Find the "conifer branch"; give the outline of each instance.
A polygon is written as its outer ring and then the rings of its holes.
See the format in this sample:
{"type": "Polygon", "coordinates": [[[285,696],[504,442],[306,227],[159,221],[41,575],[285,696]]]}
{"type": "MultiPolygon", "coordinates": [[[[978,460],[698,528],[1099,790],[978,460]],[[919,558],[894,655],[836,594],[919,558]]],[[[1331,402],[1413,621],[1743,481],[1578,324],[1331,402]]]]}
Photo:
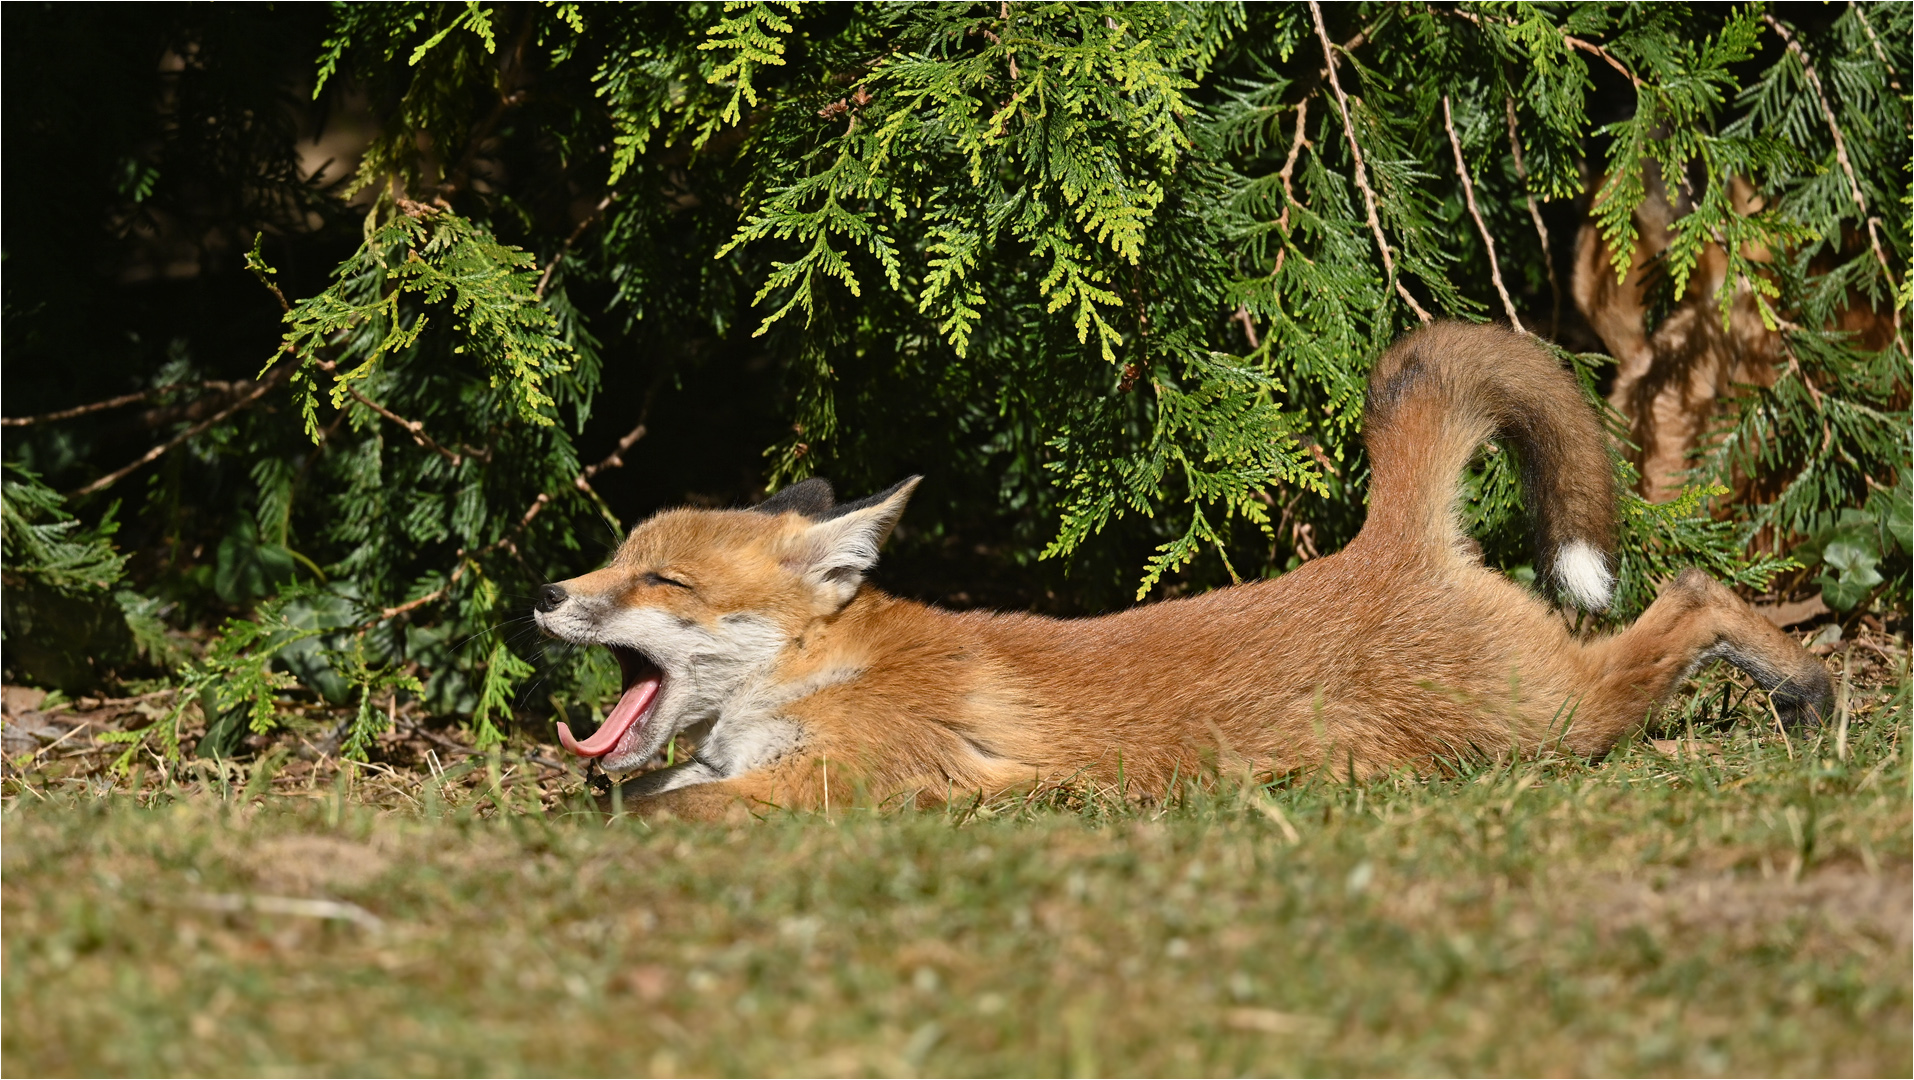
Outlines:
{"type": "Polygon", "coordinates": [[[66,494],[67,499],[93,493],[112,485],[186,441],[200,434],[261,399],[267,393],[285,381],[292,368],[288,365],[261,379],[250,393],[212,416],[188,428],[165,442],[155,446],[129,464],[66,494]]]}
{"type": "MultiPolygon", "coordinates": [[[[355,387],[347,385],[345,390],[352,399],[406,430],[418,445],[438,453],[456,470],[467,457],[489,460],[490,450],[480,452],[466,446],[464,453],[449,450],[425,434],[422,422],[406,419],[383,405],[366,397],[355,387]]],[[[291,314],[291,305],[274,278],[274,272],[258,259],[256,249],[248,258],[248,265],[273,294],[286,314],[291,314]]],[[[435,212],[433,208],[401,198],[399,202],[401,211],[416,217],[425,216],[435,212]]],[[[321,371],[332,374],[337,368],[337,361],[314,357],[313,364],[321,371]]],[[[291,364],[284,370],[291,370],[291,364]]]]}
{"type": "Polygon", "coordinates": [[[1309,95],[1298,101],[1295,128],[1291,146],[1282,168],[1278,174],[1285,198],[1284,207],[1276,222],[1285,240],[1284,246],[1279,249],[1271,274],[1272,278],[1282,270],[1288,249],[1288,231],[1292,204],[1296,202],[1292,185],[1294,171],[1299,161],[1301,152],[1308,144],[1306,129],[1309,95]]]}
{"type": "MultiPolygon", "coordinates": [[[[1635,89],[1640,90],[1646,85],[1631,70],[1604,47],[1569,34],[1561,34],[1561,40],[1566,47],[1588,53],[1601,59],[1630,82],[1635,89]]],[[[1515,20],[1491,16],[1485,17],[1466,10],[1452,9],[1449,13],[1480,26],[1484,25],[1485,21],[1492,21],[1505,25],[1515,25],[1515,20]]]]}
{"type": "Polygon", "coordinates": [[[188,389],[217,389],[232,393],[240,384],[217,380],[206,380],[194,383],[180,383],[164,385],[74,407],[26,417],[0,417],[0,427],[22,427],[56,422],[132,404],[173,391],[188,389]]]}
{"type": "Polygon", "coordinates": [[[490,112],[469,134],[466,146],[458,161],[434,190],[433,202],[444,208],[450,208],[450,199],[469,184],[471,171],[485,142],[497,128],[507,113],[528,98],[528,91],[521,86],[525,69],[524,53],[531,41],[537,22],[535,14],[526,13],[515,41],[499,69],[498,78],[499,96],[490,112]]]}
{"type": "Polygon", "coordinates": [[[1551,291],[1552,303],[1549,338],[1553,338],[1559,333],[1562,302],[1562,294],[1555,268],[1547,228],[1540,213],[1537,199],[1528,186],[1528,176],[1523,157],[1514,101],[1512,97],[1505,97],[1506,114],[1512,155],[1516,174],[1523,187],[1528,209],[1539,240],[1546,275],[1551,291]]]}
{"type": "MultiPolygon", "coordinates": [[[[352,399],[407,431],[418,445],[436,453],[446,460],[452,468],[458,468],[464,461],[467,455],[447,448],[436,441],[424,432],[422,422],[405,418],[381,404],[366,397],[354,387],[348,386],[346,391],[352,399]]],[[[474,453],[470,456],[482,456],[474,453]]]]}
{"type": "MultiPolygon", "coordinates": [[[[378,617],[363,624],[362,629],[407,613],[444,598],[461,577],[472,560],[500,550],[516,550],[515,541],[554,499],[552,492],[541,492],[532,502],[508,534],[468,555],[464,548],[457,553],[457,564],[448,576],[446,585],[404,603],[383,609],[378,617]]],[[[589,481],[602,471],[622,467],[625,463],[622,455],[648,433],[648,417],[657,396],[668,378],[670,368],[666,367],[659,374],[648,391],[636,425],[618,441],[611,453],[597,463],[584,467],[571,483],[573,487],[603,504],[589,481]]]]}
{"type": "Polygon", "coordinates": [[[611,204],[616,198],[616,191],[608,191],[587,215],[577,224],[545,267],[534,290],[534,296],[541,300],[545,297],[549,284],[558,265],[582,237],[588,229],[611,204]]]}
{"type": "MultiPolygon", "coordinates": [[[[1833,139],[1837,160],[1848,183],[1850,194],[1858,209],[1865,225],[1873,252],[1889,282],[1893,281],[1893,273],[1879,238],[1876,219],[1870,215],[1866,200],[1849,158],[1844,137],[1815,68],[1793,34],[1770,14],[1763,13],[1762,19],[1780,36],[1802,67],[1806,80],[1812,89],[1833,139]]],[[[1897,304],[1894,309],[1894,326],[1897,343],[1900,338],[1900,312],[1897,304]]]]}
{"type": "Polygon", "coordinates": [[[1895,70],[1887,52],[1867,19],[1861,6],[1849,0],[1849,7],[1867,37],[1876,56],[1890,75],[1889,82],[1890,87],[1896,90],[1902,89],[1898,79],[1894,78],[1895,70]]]}
{"type": "Polygon", "coordinates": [[[1468,210],[1476,225],[1484,243],[1491,271],[1492,280],[1513,328],[1522,333],[1528,332],[1520,321],[1503,281],[1493,238],[1479,211],[1472,182],[1467,170],[1463,151],[1453,120],[1450,97],[1446,92],[1442,97],[1444,124],[1454,157],[1456,171],[1462,185],[1468,210]]]}
{"type": "Polygon", "coordinates": [[[1400,280],[1395,270],[1394,259],[1380,223],[1376,196],[1368,182],[1366,165],[1351,119],[1347,96],[1341,87],[1332,45],[1327,34],[1318,0],[1310,0],[1310,7],[1318,37],[1326,60],[1329,81],[1336,98],[1344,132],[1353,154],[1355,180],[1364,197],[1368,222],[1379,250],[1386,275],[1396,291],[1424,324],[1434,319],[1412,296],[1400,280]]]}

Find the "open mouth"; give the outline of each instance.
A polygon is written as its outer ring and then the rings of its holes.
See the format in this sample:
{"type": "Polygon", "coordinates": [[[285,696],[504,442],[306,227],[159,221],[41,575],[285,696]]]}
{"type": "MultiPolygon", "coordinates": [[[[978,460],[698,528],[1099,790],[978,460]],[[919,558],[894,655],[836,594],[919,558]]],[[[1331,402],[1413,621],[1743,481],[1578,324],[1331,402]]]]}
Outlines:
{"type": "Polygon", "coordinates": [[[587,758],[598,758],[613,754],[621,757],[635,750],[653,710],[664,678],[664,672],[637,650],[612,644],[609,648],[618,660],[622,671],[624,689],[621,697],[605,720],[590,737],[582,741],[575,738],[565,722],[559,721],[557,728],[561,744],[573,754],[587,758]]]}

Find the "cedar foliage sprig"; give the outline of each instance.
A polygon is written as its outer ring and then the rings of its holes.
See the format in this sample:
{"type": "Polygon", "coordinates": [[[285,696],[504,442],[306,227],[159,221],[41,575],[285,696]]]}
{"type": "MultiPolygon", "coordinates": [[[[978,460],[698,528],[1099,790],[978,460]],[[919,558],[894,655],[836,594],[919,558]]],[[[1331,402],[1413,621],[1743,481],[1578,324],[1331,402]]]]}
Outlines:
{"type": "Polygon", "coordinates": [[[0,572],[7,587],[34,584],[71,599],[104,593],[121,583],[128,556],[115,548],[111,539],[118,530],[115,507],[110,507],[97,523],[88,527],[67,511],[64,500],[30,471],[8,463],[0,488],[0,572]]]}
{"type": "Polygon", "coordinates": [[[360,250],[334,272],[335,285],[296,304],[287,312],[285,340],[266,367],[289,355],[301,366],[293,378],[307,435],[318,441],[317,371],[337,365],[323,357],[333,343],[349,338],[357,363],[335,374],[327,393],[333,409],[344,408],[355,382],[367,381],[383,358],[413,348],[431,319],[430,309],[442,307],[460,340],[451,353],[476,359],[516,419],[541,426],[554,423],[547,382],[570,371],[571,346],[559,334],[558,320],[535,296],[535,263],[532,254],[497,242],[487,230],[455,214],[413,204],[377,229],[360,250]]]}

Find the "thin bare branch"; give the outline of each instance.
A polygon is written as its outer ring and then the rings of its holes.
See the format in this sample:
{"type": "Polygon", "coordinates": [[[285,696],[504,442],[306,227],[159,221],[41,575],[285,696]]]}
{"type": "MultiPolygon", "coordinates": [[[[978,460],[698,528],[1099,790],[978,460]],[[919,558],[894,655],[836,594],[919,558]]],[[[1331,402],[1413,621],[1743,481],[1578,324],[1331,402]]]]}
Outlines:
{"type": "MultiPolygon", "coordinates": [[[[1572,35],[1564,34],[1560,37],[1564,45],[1572,49],[1582,51],[1600,58],[1629,81],[1639,91],[1645,84],[1631,70],[1604,47],[1572,35]]],[[[1460,9],[1448,9],[1447,13],[1481,26],[1491,22],[1507,25],[1512,25],[1515,20],[1491,16],[1485,17],[1469,11],[1460,9]]]]}
{"type": "Polygon", "coordinates": [[[1233,317],[1241,326],[1252,352],[1260,349],[1260,337],[1253,317],[1245,305],[1239,304],[1233,317]]]}
{"type": "MultiPolygon", "coordinates": [[[[1890,283],[1894,276],[1879,237],[1876,219],[1869,214],[1867,202],[1850,161],[1844,137],[1815,68],[1791,31],[1771,15],[1763,13],[1762,19],[1780,36],[1802,67],[1806,79],[1814,93],[1834,142],[1837,160],[1848,182],[1850,193],[1864,221],[1872,249],[1890,283]]],[[[1897,304],[1894,311],[1894,329],[1898,343],[1900,336],[1900,312],[1897,304]]]]}
{"type": "Polygon", "coordinates": [[[1562,39],[1564,43],[1572,48],[1587,52],[1600,58],[1630,81],[1636,89],[1641,89],[1645,84],[1630,69],[1603,47],[1570,35],[1563,35],[1562,39]]]}
{"type": "Polygon", "coordinates": [[[1433,322],[1433,318],[1412,296],[1397,276],[1392,253],[1380,224],[1376,196],[1368,182],[1364,158],[1353,126],[1347,97],[1340,84],[1333,46],[1329,40],[1318,0],[1310,0],[1310,7],[1318,36],[1326,61],[1329,81],[1336,98],[1342,125],[1354,159],[1356,183],[1364,196],[1368,222],[1381,255],[1385,271],[1395,290],[1423,323],[1433,322]]]}
{"type": "MultiPolygon", "coordinates": [[[[1292,185],[1294,171],[1299,161],[1301,152],[1309,143],[1306,137],[1307,114],[1310,95],[1306,95],[1298,102],[1295,128],[1291,146],[1282,168],[1278,173],[1285,199],[1283,209],[1277,221],[1285,245],[1279,249],[1271,274],[1272,278],[1281,271],[1286,257],[1291,206],[1296,203],[1292,185]]],[[[1254,346],[1254,333],[1251,337],[1254,346]]]]}
{"type": "Polygon", "coordinates": [[[124,406],[177,390],[212,388],[230,390],[238,384],[211,380],[194,383],[184,383],[161,386],[75,407],[27,417],[0,417],[0,427],[22,427],[55,422],[124,406]]]}
{"type": "Polygon", "coordinates": [[[543,300],[557,266],[588,229],[616,198],[616,193],[608,191],[587,215],[574,228],[548,263],[541,275],[534,292],[536,298],[543,300]]]}
{"type": "MultiPolygon", "coordinates": [[[[446,585],[414,599],[382,610],[378,617],[362,625],[361,630],[407,613],[444,598],[476,558],[501,550],[516,550],[515,541],[554,499],[553,492],[541,492],[528,507],[510,533],[469,554],[462,548],[457,554],[457,564],[448,576],[446,585]]],[[[572,486],[596,500],[597,494],[590,484],[590,479],[605,470],[621,467],[624,463],[623,454],[648,433],[648,415],[669,374],[667,368],[662,370],[647,393],[637,424],[619,440],[610,454],[600,461],[582,469],[572,482],[572,486]]]]}
{"type": "Polygon", "coordinates": [[[1298,104],[1292,143],[1283,166],[1278,174],[1285,196],[1285,205],[1278,222],[1281,227],[1287,228],[1291,203],[1296,202],[1292,186],[1293,175],[1302,151],[1309,143],[1306,137],[1306,131],[1309,97],[1305,96],[1298,104]]]}
{"type": "Polygon", "coordinates": [[[1889,74],[1889,84],[1892,89],[1901,90],[1901,84],[1893,76],[1897,74],[1887,52],[1866,17],[1862,7],[1851,0],[1848,5],[1870,42],[1872,50],[1889,74]]]}
{"type": "Polygon", "coordinates": [[[202,433],[240,411],[254,404],[286,380],[292,369],[292,365],[286,365],[271,373],[259,382],[250,393],[212,416],[186,429],[171,439],[152,448],[131,463],[88,484],[67,493],[68,498],[93,493],[112,485],[186,441],[202,433]]]}
{"type": "Polygon", "coordinates": [[[1553,339],[1559,334],[1562,302],[1562,293],[1555,269],[1547,228],[1540,213],[1538,201],[1528,186],[1528,174],[1525,166],[1514,100],[1505,97],[1506,114],[1512,152],[1516,174],[1523,187],[1528,209],[1537,234],[1544,260],[1544,266],[1551,291],[1552,301],[1549,338],[1553,339]]]}
{"type": "Polygon", "coordinates": [[[463,574],[465,567],[462,550],[459,565],[454,568],[447,585],[407,602],[383,609],[378,617],[364,624],[361,629],[395,618],[441,599],[446,595],[450,585],[457,582],[463,574]]]}
{"type": "Polygon", "coordinates": [[[347,391],[353,400],[406,430],[418,445],[439,454],[455,469],[466,460],[467,455],[447,448],[424,433],[422,422],[404,418],[383,405],[366,397],[355,388],[348,386],[347,391]]]}
{"type": "Polygon", "coordinates": [[[1517,314],[1515,307],[1502,279],[1494,241],[1479,211],[1472,181],[1468,172],[1462,147],[1453,120],[1450,97],[1445,93],[1442,98],[1444,124],[1453,153],[1456,171],[1462,185],[1468,210],[1476,225],[1484,243],[1491,271],[1492,280],[1512,326],[1519,332],[1527,333],[1517,314]]]}
{"type": "Polygon", "coordinates": [[[624,463],[622,454],[648,433],[647,423],[642,419],[638,424],[619,440],[613,452],[601,461],[585,468],[574,482],[574,486],[584,491],[589,488],[589,480],[598,473],[606,469],[622,467],[624,463]]]}
{"type": "Polygon", "coordinates": [[[282,308],[282,313],[290,314],[291,306],[283,291],[270,274],[256,265],[254,269],[255,274],[259,279],[273,294],[282,308]]]}
{"type": "MultiPolygon", "coordinates": [[[[365,396],[355,387],[347,385],[346,392],[355,401],[407,431],[419,446],[437,453],[455,469],[467,459],[490,461],[490,450],[477,450],[465,445],[461,451],[450,450],[427,435],[421,422],[407,419],[385,406],[365,396]]],[[[321,371],[329,374],[337,371],[338,361],[317,359],[312,362],[321,371]]]]}
{"type": "MultiPolygon", "coordinates": [[[[1303,149],[1310,145],[1306,135],[1309,102],[1313,94],[1313,90],[1297,103],[1295,125],[1291,145],[1283,166],[1278,174],[1284,195],[1284,206],[1276,222],[1284,243],[1278,250],[1270,275],[1272,279],[1280,273],[1286,261],[1289,223],[1292,204],[1297,203],[1292,187],[1293,175],[1303,149]]],[[[1239,305],[1235,317],[1242,326],[1252,351],[1260,349],[1260,335],[1253,316],[1244,305],[1239,305]]]]}

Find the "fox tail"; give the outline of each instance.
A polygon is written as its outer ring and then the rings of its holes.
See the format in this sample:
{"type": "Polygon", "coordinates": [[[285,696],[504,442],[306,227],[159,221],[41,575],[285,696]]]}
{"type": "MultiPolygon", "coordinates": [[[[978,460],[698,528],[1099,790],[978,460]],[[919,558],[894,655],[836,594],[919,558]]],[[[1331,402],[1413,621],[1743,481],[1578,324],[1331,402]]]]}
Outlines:
{"type": "Polygon", "coordinates": [[[1418,329],[1397,342],[1377,362],[1370,378],[1365,416],[1365,439],[1371,463],[1370,515],[1361,532],[1372,542],[1414,546],[1464,545],[1457,509],[1460,473],[1487,440],[1497,437],[1516,451],[1540,575],[1583,610],[1606,608],[1613,592],[1617,505],[1610,458],[1601,424],[1574,378],[1536,340],[1499,327],[1445,323],[1418,329]]]}

